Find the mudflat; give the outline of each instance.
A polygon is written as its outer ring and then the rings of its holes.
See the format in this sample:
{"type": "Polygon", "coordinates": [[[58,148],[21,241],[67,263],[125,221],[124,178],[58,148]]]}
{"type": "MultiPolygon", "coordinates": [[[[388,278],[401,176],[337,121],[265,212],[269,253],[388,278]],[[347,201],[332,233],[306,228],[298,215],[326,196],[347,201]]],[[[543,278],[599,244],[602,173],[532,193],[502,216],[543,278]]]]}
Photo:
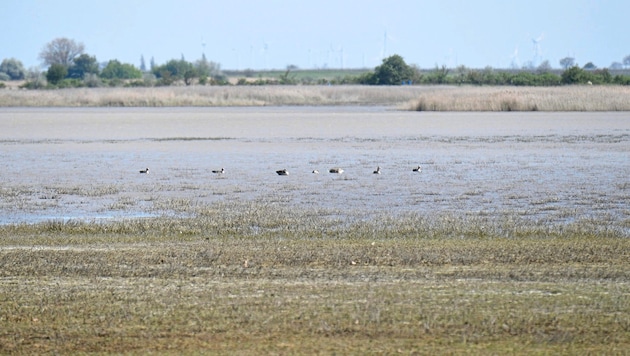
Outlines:
{"type": "Polygon", "coordinates": [[[322,208],[365,216],[387,213],[513,214],[558,225],[588,217],[602,219],[609,225],[628,218],[630,182],[630,115],[623,113],[439,113],[398,111],[383,107],[274,107],[270,108],[51,108],[6,108],[0,110],[0,154],[4,167],[0,175],[3,182],[0,223],[35,222],[53,219],[81,219],[154,216],[172,212],[162,211],[160,201],[177,198],[203,204],[218,202],[273,202],[296,208],[322,208]],[[343,167],[341,176],[327,173],[331,167],[343,167]],[[274,172],[286,168],[291,174],[280,178],[274,172]],[[382,175],[371,174],[379,165],[382,175]],[[224,174],[211,173],[224,167],[224,174]],[[421,165],[422,173],[411,171],[421,165]],[[138,173],[150,167],[150,174],[138,173]]]}

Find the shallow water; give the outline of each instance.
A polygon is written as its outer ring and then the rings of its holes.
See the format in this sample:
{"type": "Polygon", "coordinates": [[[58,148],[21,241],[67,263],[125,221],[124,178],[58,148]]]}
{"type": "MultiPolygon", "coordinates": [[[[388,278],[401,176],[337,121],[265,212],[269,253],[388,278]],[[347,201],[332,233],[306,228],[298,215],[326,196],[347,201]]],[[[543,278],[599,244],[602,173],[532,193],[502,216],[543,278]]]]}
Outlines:
{"type": "Polygon", "coordinates": [[[210,204],[221,201],[263,201],[296,208],[321,208],[368,217],[378,214],[437,213],[472,215],[511,214],[546,223],[561,224],[581,219],[594,219],[627,226],[630,213],[630,113],[444,113],[404,112],[378,107],[283,107],[264,108],[0,109],[0,159],[4,165],[0,175],[0,223],[29,223],[53,219],[100,219],[153,216],[172,213],[164,210],[164,202],[179,200],[192,204],[210,204]],[[331,166],[345,169],[342,175],[326,173],[331,166]],[[288,169],[290,176],[277,176],[277,169],[288,169]],[[210,171],[225,167],[226,173],[219,176],[210,171]],[[150,167],[150,174],[140,174],[138,170],[150,167]],[[371,173],[380,165],[383,174],[371,173]],[[411,171],[421,164],[422,173],[411,171]]]}

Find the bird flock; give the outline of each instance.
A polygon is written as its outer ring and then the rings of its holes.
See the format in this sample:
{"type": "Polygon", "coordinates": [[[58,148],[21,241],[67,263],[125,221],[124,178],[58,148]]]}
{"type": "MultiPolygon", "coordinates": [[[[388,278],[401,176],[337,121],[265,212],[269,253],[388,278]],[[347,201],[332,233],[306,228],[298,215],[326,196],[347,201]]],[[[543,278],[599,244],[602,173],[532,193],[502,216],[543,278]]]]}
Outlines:
{"type": "MultiPolygon", "coordinates": [[[[334,174],[341,174],[345,171],[343,169],[338,167],[328,169],[329,173],[334,174]]],[[[284,176],[288,176],[290,172],[286,169],[276,170],[277,175],[284,176]]],[[[226,172],[224,168],[219,169],[221,170],[212,170],[212,174],[223,174],[226,172]]],[[[413,172],[420,172],[423,170],[419,164],[417,167],[412,169],[413,172]]],[[[139,173],[144,174],[149,174],[149,168],[139,170],[139,173]]],[[[376,170],[373,171],[373,174],[381,174],[381,170],[380,166],[377,166],[376,170]]],[[[319,170],[313,170],[312,173],[315,174],[319,174],[319,170]]]]}

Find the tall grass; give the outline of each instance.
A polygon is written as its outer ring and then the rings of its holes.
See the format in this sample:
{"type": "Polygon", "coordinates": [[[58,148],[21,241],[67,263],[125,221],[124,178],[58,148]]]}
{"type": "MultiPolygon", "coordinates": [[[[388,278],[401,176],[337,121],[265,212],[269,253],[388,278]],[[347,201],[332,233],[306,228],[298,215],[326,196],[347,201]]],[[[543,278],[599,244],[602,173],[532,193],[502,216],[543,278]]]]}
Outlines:
{"type": "Polygon", "coordinates": [[[417,98],[420,93],[429,90],[425,87],[395,87],[337,86],[196,86],[192,87],[119,88],[78,88],[44,91],[6,90],[0,91],[0,106],[53,107],[158,107],[181,106],[251,106],[326,105],[397,105],[417,98]]]}
{"type": "Polygon", "coordinates": [[[398,107],[408,110],[431,111],[630,111],[630,88],[622,86],[573,86],[551,87],[503,87],[401,86],[238,86],[195,86],[191,87],[117,88],[76,88],[45,91],[7,90],[0,91],[0,106],[11,107],[160,107],[187,106],[290,106],[325,105],[373,105],[398,107]]]}
{"type": "Polygon", "coordinates": [[[563,111],[630,111],[630,103],[627,99],[630,95],[630,87],[620,86],[563,86],[561,87],[476,87],[454,88],[438,91],[428,91],[421,94],[419,98],[411,102],[407,108],[411,110],[424,111],[544,111],[548,112],[563,111]]]}

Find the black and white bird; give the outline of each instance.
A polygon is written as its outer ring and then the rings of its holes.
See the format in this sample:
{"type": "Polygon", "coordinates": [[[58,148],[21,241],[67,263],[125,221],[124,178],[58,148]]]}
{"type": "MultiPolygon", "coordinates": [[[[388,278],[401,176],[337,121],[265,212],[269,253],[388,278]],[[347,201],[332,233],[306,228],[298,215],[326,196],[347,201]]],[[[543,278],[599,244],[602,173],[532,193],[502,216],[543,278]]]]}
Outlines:
{"type": "Polygon", "coordinates": [[[421,166],[416,167],[418,168],[413,168],[413,172],[422,172],[421,166]]]}
{"type": "Polygon", "coordinates": [[[139,173],[144,174],[148,174],[149,172],[149,168],[145,168],[147,169],[140,170],[139,173]]]}
{"type": "Polygon", "coordinates": [[[336,167],[334,168],[329,169],[329,173],[337,174],[341,174],[345,171],[343,169],[336,167]]]}
{"type": "Polygon", "coordinates": [[[283,170],[278,170],[275,172],[279,175],[281,175],[285,176],[289,175],[289,173],[287,169],[281,169],[283,170]]]}
{"type": "Polygon", "coordinates": [[[375,171],[373,171],[373,174],[381,174],[381,170],[379,165],[375,171]]]}
{"type": "Polygon", "coordinates": [[[221,170],[214,170],[211,172],[217,174],[221,174],[225,173],[225,172],[224,168],[221,168],[221,170]]]}

